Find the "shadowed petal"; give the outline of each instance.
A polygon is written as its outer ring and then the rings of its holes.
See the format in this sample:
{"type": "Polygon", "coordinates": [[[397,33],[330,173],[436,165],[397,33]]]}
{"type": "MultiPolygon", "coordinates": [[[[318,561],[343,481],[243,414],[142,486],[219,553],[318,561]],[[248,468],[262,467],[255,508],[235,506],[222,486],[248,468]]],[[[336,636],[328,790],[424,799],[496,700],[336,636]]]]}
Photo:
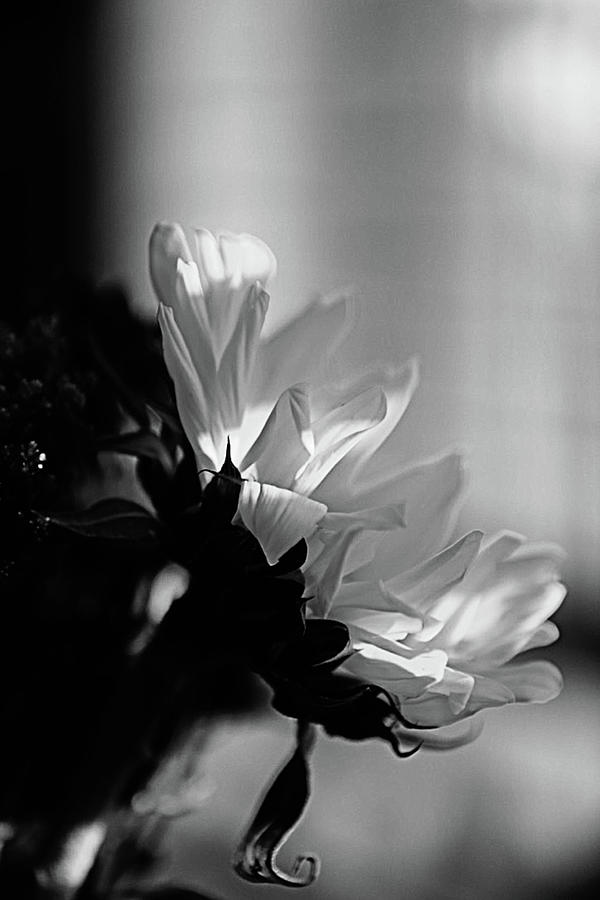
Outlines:
{"type": "Polygon", "coordinates": [[[553,664],[547,661],[532,661],[524,663],[504,666],[499,669],[486,673],[489,677],[498,679],[506,688],[514,693],[516,702],[546,703],[559,695],[563,686],[563,679],[560,670],[553,664]]]}
{"type": "Polygon", "coordinates": [[[359,500],[371,505],[404,501],[406,526],[385,536],[378,549],[374,563],[374,570],[379,578],[385,580],[411,568],[440,550],[454,524],[465,480],[462,458],[455,452],[442,457],[431,460],[402,473],[395,480],[370,489],[359,500]]]}
{"type": "Polygon", "coordinates": [[[284,390],[292,384],[305,381],[308,373],[313,381],[320,374],[324,378],[329,361],[352,329],[354,322],[354,299],[345,295],[320,298],[311,304],[288,323],[262,342],[257,362],[250,400],[251,405],[272,405],[284,390]]]}

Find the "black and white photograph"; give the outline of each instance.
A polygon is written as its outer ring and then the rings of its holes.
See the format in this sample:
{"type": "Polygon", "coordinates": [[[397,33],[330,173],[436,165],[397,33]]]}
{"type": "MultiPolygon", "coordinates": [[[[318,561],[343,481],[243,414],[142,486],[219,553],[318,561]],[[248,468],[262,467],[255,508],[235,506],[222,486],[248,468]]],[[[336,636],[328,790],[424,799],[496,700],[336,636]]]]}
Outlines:
{"type": "Polygon", "coordinates": [[[31,0],[4,11],[2,69],[3,276],[0,297],[0,900],[586,900],[600,885],[600,0],[31,0]]]}

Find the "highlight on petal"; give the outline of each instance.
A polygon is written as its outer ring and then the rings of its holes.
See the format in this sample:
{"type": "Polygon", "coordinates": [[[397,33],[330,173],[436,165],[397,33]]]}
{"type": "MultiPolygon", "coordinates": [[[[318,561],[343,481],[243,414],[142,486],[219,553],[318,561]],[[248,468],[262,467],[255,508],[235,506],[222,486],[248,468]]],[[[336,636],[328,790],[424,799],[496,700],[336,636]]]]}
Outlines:
{"type": "Polygon", "coordinates": [[[441,681],[444,676],[447,656],[442,650],[431,650],[412,657],[395,654],[376,646],[365,644],[359,647],[358,651],[344,664],[344,668],[359,677],[379,685],[398,698],[401,705],[409,698],[417,697],[427,688],[441,681]]]}
{"type": "Polygon", "coordinates": [[[165,363],[174,384],[178,410],[185,433],[196,455],[200,467],[215,468],[220,460],[215,445],[223,437],[221,428],[215,423],[211,397],[198,375],[183,337],[175,321],[174,313],[171,307],[159,304],[158,319],[162,334],[165,363]]]}
{"type": "Polygon", "coordinates": [[[225,265],[216,239],[212,233],[205,229],[196,229],[195,234],[200,278],[204,293],[208,292],[215,283],[223,282],[226,277],[225,265]]]}
{"type": "Polygon", "coordinates": [[[298,475],[294,486],[296,491],[308,495],[313,494],[329,472],[349,451],[356,443],[362,434],[372,428],[384,418],[386,410],[386,398],[379,386],[372,386],[358,394],[347,398],[342,402],[311,423],[315,441],[315,452],[304,468],[298,475]]]}
{"type": "Polygon", "coordinates": [[[239,501],[238,511],[244,524],[258,540],[270,565],[274,565],[284,553],[297,543],[300,539],[309,537],[328,510],[325,505],[285,489],[259,482],[245,481],[242,485],[239,501]]]}
{"type": "Polygon", "coordinates": [[[269,295],[256,283],[250,289],[240,312],[231,337],[221,356],[218,368],[218,406],[224,431],[231,435],[238,429],[241,424],[246,403],[246,397],[258,346],[258,341],[268,308],[269,302],[269,295]]]}
{"type": "Polygon", "coordinates": [[[277,866],[276,857],[279,849],[296,826],[304,811],[310,794],[310,776],[308,760],[316,739],[316,728],[309,723],[299,721],[297,731],[297,746],[291,758],[278,775],[266,794],[250,826],[242,839],[233,859],[234,869],[244,880],[255,883],[279,884],[291,887],[301,887],[309,885],[317,878],[320,864],[316,856],[308,854],[297,857],[289,876],[277,866]]]}
{"type": "Polygon", "coordinates": [[[260,239],[248,234],[235,234],[226,232],[218,235],[218,245],[223,263],[225,276],[230,282],[232,288],[238,288],[244,283],[260,282],[264,286],[276,275],[277,265],[275,256],[267,244],[260,239]]]}
{"type": "Polygon", "coordinates": [[[428,614],[432,609],[435,601],[461,580],[479,549],[483,533],[479,531],[472,531],[441,552],[410,569],[388,579],[385,583],[388,590],[396,596],[402,597],[404,603],[414,608],[422,614],[428,614]]]}

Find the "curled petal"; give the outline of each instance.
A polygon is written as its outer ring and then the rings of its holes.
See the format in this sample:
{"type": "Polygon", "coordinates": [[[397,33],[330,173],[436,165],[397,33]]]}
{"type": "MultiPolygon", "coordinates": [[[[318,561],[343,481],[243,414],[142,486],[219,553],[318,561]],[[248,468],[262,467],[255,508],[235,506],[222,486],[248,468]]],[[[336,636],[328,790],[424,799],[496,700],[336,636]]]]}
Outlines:
{"type": "Polygon", "coordinates": [[[373,465],[373,456],[398,426],[411,400],[419,379],[417,358],[412,358],[402,366],[392,368],[380,366],[371,369],[369,381],[379,385],[385,394],[386,400],[385,414],[375,426],[362,434],[359,439],[343,458],[339,460],[327,475],[319,487],[319,498],[337,509],[344,509],[348,503],[354,500],[352,493],[357,496],[369,491],[369,485],[373,483],[372,472],[377,470],[377,465],[373,465]],[[349,484],[353,488],[349,494],[349,484]]]}
{"type": "Polygon", "coordinates": [[[457,727],[448,726],[436,731],[413,729],[409,730],[399,725],[396,730],[399,737],[407,741],[418,741],[423,748],[431,750],[451,750],[469,744],[478,738],[483,729],[483,719],[471,719],[461,721],[457,727]]]}
{"type": "Polygon", "coordinates": [[[386,398],[382,390],[375,385],[344,401],[311,424],[315,440],[315,452],[304,468],[298,475],[294,486],[296,491],[309,495],[314,493],[328,473],[349,451],[356,443],[362,434],[370,430],[385,416],[386,406],[386,398]]]}
{"type": "Polygon", "coordinates": [[[212,351],[216,360],[220,360],[233,335],[240,316],[254,286],[258,284],[261,292],[267,278],[274,270],[274,256],[262,241],[249,235],[224,235],[218,240],[208,231],[201,229],[195,232],[198,261],[198,271],[205,303],[206,319],[211,337],[212,351]]]}
{"type": "Polygon", "coordinates": [[[192,263],[192,256],[183,231],[179,224],[162,222],[155,226],[151,235],[149,249],[150,275],[153,286],[158,298],[163,304],[173,307],[177,306],[177,298],[175,288],[178,261],[182,260],[187,263],[192,263]]]}
{"type": "Polygon", "coordinates": [[[268,245],[258,238],[248,234],[235,234],[227,232],[219,235],[218,244],[224,268],[225,276],[230,282],[232,288],[238,288],[244,283],[260,282],[264,286],[275,276],[277,268],[276,258],[268,245]]]}
{"type": "Polygon", "coordinates": [[[463,718],[466,718],[483,709],[515,703],[515,695],[509,687],[501,683],[497,673],[493,673],[493,677],[473,676],[453,670],[447,669],[443,680],[418,697],[408,698],[403,708],[408,719],[418,727],[437,727],[452,724],[463,718]]]}
{"type": "Polygon", "coordinates": [[[292,547],[302,538],[306,538],[312,534],[317,524],[327,512],[327,506],[288,490],[258,482],[245,481],[241,489],[238,510],[244,524],[258,540],[270,565],[274,565],[284,553],[292,547]]]}
{"type": "Polygon", "coordinates": [[[316,728],[308,722],[298,722],[296,749],[267,792],[250,826],[239,845],[233,859],[234,869],[244,880],[256,883],[280,884],[291,887],[302,887],[310,884],[318,877],[319,859],[312,855],[300,855],[294,863],[291,875],[287,875],[277,866],[276,855],[286,839],[296,826],[305,809],[310,792],[308,758],[316,739],[316,728]],[[300,874],[305,868],[305,875],[300,874]]]}
{"type": "Polygon", "coordinates": [[[532,661],[519,664],[506,665],[485,674],[502,682],[504,688],[513,692],[516,702],[535,703],[545,703],[555,698],[562,692],[563,680],[560,670],[553,664],[547,661],[532,661]]]}
{"type": "Polygon", "coordinates": [[[297,384],[282,393],[256,440],[243,459],[240,467],[243,472],[251,466],[258,480],[269,479],[269,483],[285,488],[291,488],[297,471],[306,463],[314,449],[314,441],[310,425],[309,395],[307,385],[297,384]]]}

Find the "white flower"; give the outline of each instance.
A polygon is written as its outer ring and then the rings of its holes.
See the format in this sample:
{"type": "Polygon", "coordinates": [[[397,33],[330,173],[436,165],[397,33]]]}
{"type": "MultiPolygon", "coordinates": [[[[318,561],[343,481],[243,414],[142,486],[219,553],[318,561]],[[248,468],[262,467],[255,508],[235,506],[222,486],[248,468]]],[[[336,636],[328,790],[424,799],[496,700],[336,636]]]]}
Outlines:
{"type": "MultiPolygon", "coordinates": [[[[343,296],[318,301],[265,341],[260,337],[269,302],[263,286],[276,270],[275,256],[261,240],[248,235],[214,235],[202,230],[196,232],[196,261],[178,225],[158,224],[150,241],[150,272],[159,301],[159,317],[166,363],[175,387],[178,408],[184,429],[195,452],[199,469],[220,469],[229,437],[232,457],[244,477],[268,484],[271,501],[279,488],[278,505],[291,504],[303,523],[307,507],[294,498],[298,493],[340,511],[357,509],[355,501],[367,507],[372,496],[403,505],[414,495],[415,507],[436,517],[438,526],[427,537],[429,549],[438,549],[446,529],[450,502],[460,489],[461,475],[457,457],[432,462],[397,479],[397,472],[389,472],[389,482],[372,483],[368,460],[397,424],[408,404],[418,380],[416,360],[399,367],[377,368],[337,384],[324,383],[324,362],[347,335],[352,314],[351,300],[343,296]]],[[[254,527],[258,520],[251,507],[261,495],[244,490],[240,500],[240,515],[254,527]]],[[[411,539],[423,549],[419,513],[412,524],[411,539]]],[[[254,531],[265,549],[265,531],[254,531]]],[[[293,516],[291,507],[286,518],[289,527],[293,516]]],[[[299,529],[289,528],[290,539],[299,529]]]]}
{"type": "Polygon", "coordinates": [[[260,336],[269,303],[263,286],[275,270],[275,257],[262,241],[247,235],[222,235],[217,239],[205,231],[196,232],[196,261],[178,225],[158,225],[152,235],[150,252],[151,274],[160,303],[159,314],[166,363],[174,383],[181,420],[201,468],[220,469],[229,436],[234,460],[244,479],[237,513],[259,540],[270,565],[302,537],[308,540],[309,554],[305,567],[309,615],[335,618],[348,625],[356,652],[346,664],[347,669],[396,695],[406,719],[421,727],[444,726],[468,717],[484,707],[524,701],[544,702],[561,691],[560,672],[547,662],[508,663],[521,652],[553,642],[559,632],[547,619],[562,602],[566,590],[557,580],[558,548],[524,543],[524,538],[506,533],[483,542],[481,532],[473,532],[445,549],[465,483],[461,456],[453,451],[408,468],[393,464],[382,474],[377,463],[377,450],[397,428],[419,380],[416,360],[399,367],[377,367],[341,382],[326,383],[322,361],[334,353],[348,331],[350,300],[318,301],[266,341],[260,336]]]}
{"type": "Polygon", "coordinates": [[[557,696],[563,684],[559,670],[549,662],[535,661],[506,665],[521,652],[550,644],[559,636],[556,626],[547,620],[561,604],[566,592],[556,573],[562,554],[558,547],[528,543],[519,535],[503,532],[482,543],[482,534],[474,531],[440,553],[405,571],[399,557],[397,575],[384,581],[342,580],[330,607],[330,614],[349,626],[357,653],[346,663],[349,670],[384,687],[398,698],[406,719],[420,727],[447,725],[469,716],[483,708],[517,702],[545,702],[557,696]],[[421,691],[415,691],[412,676],[417,671],[430,680],[421,691]]]}
{"type": "Polygon", "coordinates": [[[175,224],[157,224],[150,239],[150,274],[159,302],[158,317],[162,333],[164,357],[175,386],[178,408],[186,434],[194,450],[200,467],[218,468],[223,464],[228,436],[231,442],[232,457],[238,466],[258,436],[274,404],[283,391],[303,377],[306,369],[316,370],[345,336],[350,305],[348,297],[320,298],[266,340],[260,337],[270,300],[264,288],[277,269],[272,251],[259,239],[249,235],[222,234],[215,238],[208,230],[195,231],[196,259],[192,253],[181,227],[175,224]]]}
{"type": "Polygon", "coordinates": [[[159,301],[158,318],[162,332],[165,361],[175,387],[177,406],[186,435],[195,453],[199,470],[221,468],[229,438],[233,459],[244,477],[265,482],[261,491],[245,487],[240,496],[240,517],[260,540],[271,563],[274,552],[284,552],[301,537],[307,537],[327,508],[321,504],[311,506],[297,495],[308,497],[334,466],[355,445],[361,434],[383,420],[386,401],[380,388],[362,387],[357,396],[345,396],[336,407],[325,390],[309,392],[307,384],[288,387],[307,367],[315,372],[346,335],[350,302],[345,296],[319,300],[265,341],[260,337],[270,300],[263,287],[276,270],[275,256],[262,241],[249,235],[213,235],[203,230],[196,231],[196,260],[179,225],[158,224],[150,240],[150,272],[159,301]],[[276,503],[280,529],[275,544],[264,527],[266,510],[272,512],[276,503]]]}

